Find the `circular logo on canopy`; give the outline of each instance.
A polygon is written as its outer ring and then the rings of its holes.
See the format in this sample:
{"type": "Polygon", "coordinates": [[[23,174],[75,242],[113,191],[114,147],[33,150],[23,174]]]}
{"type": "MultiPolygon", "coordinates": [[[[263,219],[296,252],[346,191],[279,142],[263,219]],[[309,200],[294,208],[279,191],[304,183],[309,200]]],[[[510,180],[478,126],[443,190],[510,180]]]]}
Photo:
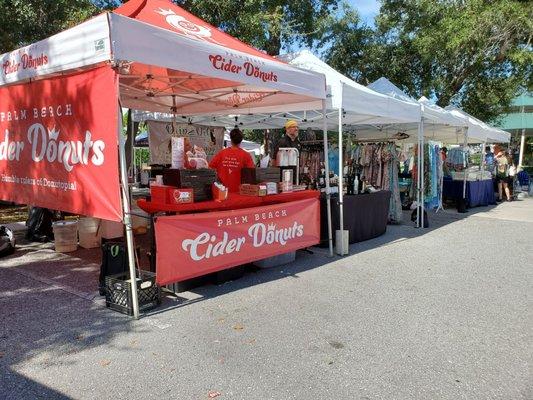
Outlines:
{"type": "Polygon", "coordinates": [[[154,11],[157,13],[164,16],[167,23],[176,30],[185,35],[191,37],[203,40],[206,39],[211,38],[212,34],[210,29],[204,26],[199,25],[192,22],[188,20],[184,17],[180,15],[175,14],[175,12],[169,9],[165,10],[160,8],[160,9],[154,11]]]}
{"type": "Polygon", "coordinates": [[[200,32],[201,30],[199,26],[186,20],[183,20],[178,22],[178,25],[182,28],[192,32],[200,32]]]}

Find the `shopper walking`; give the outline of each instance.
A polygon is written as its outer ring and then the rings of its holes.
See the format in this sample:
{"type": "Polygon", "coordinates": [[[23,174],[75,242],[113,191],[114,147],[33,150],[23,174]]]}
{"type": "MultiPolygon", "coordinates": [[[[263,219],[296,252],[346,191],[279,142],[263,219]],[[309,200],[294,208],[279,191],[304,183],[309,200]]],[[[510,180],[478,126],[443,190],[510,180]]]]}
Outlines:
{"type": "Polygon", "coordinates": [[[503,195],[504,191],[507,201],[511,201],[511,196],[509,186],[510,181],[509,170],[511,164],[508,157],[505,152],[502,148],[497,147],[495,150],[496,175],[496,179],[498,186],[498,194],[499,196],[498,201],[503,201],[503,195]]]}

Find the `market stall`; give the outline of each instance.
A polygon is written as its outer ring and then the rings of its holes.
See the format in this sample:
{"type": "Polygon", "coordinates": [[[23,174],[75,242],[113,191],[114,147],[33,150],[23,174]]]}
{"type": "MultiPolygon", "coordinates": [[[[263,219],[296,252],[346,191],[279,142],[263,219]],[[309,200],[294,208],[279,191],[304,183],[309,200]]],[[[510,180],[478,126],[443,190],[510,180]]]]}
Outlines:
{"type": "MultiPolygon", "coordinates": [[[[106,13],[48,39],[0,56],[0,64],[7,66],[0,72],[0,126],[7,151],[0,158],[1,184],[0,199],[51,208],[121,222],[125,225],[130,279],[137,275],[131,222],[130,201],[121,122],[121,107],[176,113],[181,115],[205,113],[222,114],[255,112],[267,108],[299,109],[297,104],[325,98],[325,81],[322,75],[293,68],[254,49],[212,27],[166,0],[132,0],[111,13],[106,13]]],[[[282,240],[289,250],[319,243],[318,199],[306,199],[279,204],[212,213],[159,217],[155,224],[158,256],[172,276],[173,268],[185,269],[208,264],[210,268],[222,268],[248,261],[251,254],[262,258],[280,251],[282,240]],[[196,243],[198,235],[208,235],[208,248],[214,236],[223,236],[225,257],[217,258],[199,256],[197,251],[204,237],[196,243]],[[253,225],[258,235],[248,238],[250,232],[230,229],[219,221],[234,217],[253,225]],[[262,241],[262,229],[269,230],[262,241]]],[[[133,316],[139,316],[137,285],[131,285],[133,316]]],[[[214,244],[211,256],[221,250],[214,244]]],[[[167,279],[157,276],[160,284],[167,279]]]]}
{"type": "Polygon", "coordinates": [[[420,104],[422,108],[422,120],[419,126],[411,124],[396,124],[379,132],[369,128],[359,131],[362,136],[375,138],[386,137],[400,129],[408,135],[412,132],[411,137],[418,129],[419,133],[419,141],[415,152],[414,175],[413,182],[417,181],[417,203],[422,204],[429,209],[441,210],[443,195],[458,194],[457,189],[460,185],[462,189],[462,198],[452,197],[458,200],[467,199],[472,204],[480,204],[491,203],[494,196],[488,193],[478,196],[481,187],[487,190],[492,184],[492,180],[481,172],[478,167],[469,165],[468,158],[468,145],[495,142],[503,142],[508,141],[508,135],[501,130],[491,127],[458,109],[453,107],[442,108],[430,102],[427,98],[423,97],[417,101],[409,96],[385,78],[381,78],[368,86],[382,93],[407,101],[420,104]],[[460,145],[454,151],[458,154],[462,154],[460,163],[451,157],[445,163],[440,151],[447,145],[460,145]],[[480,184],[472,184],[472,190],[467,188],[470,181],[480,181],[480,184]],[[451,178],[445,180],[445,175],[451,178]]]}
{"type": "Polygon", "coordinates": [[[443,195],[456,200],[457,203],[464,202],[466,207],[484,206],[491,204],[495,204],[494,183],[494,179],[490,173],[483,170],[483,155],[481,158],[479,166],[471,166],[468,157],[468,149],[467,145],[470,143],[482,143],[481,149],[484,149],[487,143],[508,143],[510,140],[510,134],[497,128],[492,127],[467,113],[453,106],[449,106],[445,109],[454,115],[466,121],[467,125],[464,142],[462,148],[464,155],[464,161],[462,166],[459,170],[459,174],[452,174],[452,180],[457,181],[462,180],[462,198],[457,197],[457,190],[458,186],[456,182],[446,184],[447,190],[443,195]]]}
{"type": "MultiPolygon", "coordinates": [[[[345,228],[349,233],[349,244],[356,243],[375,238],[382,235],[386,232],[388,221],[388,215],[390,204],[391,192],[386,190],[357,195],[344,195],[344,224],[345,228]]],[[[333,208],[331,216],[334,229],[339,231],[340,223],[339,208],[333,208]]],[[[325,212],[325,207],[321,207],[321,221],[327,221],[327,216],[325,212]]],[[[327,237],[327,231],[322,224],[321,235],[322,239],[327,237]]],[[[333,194],[333,199],[336,200],[338,196],[333,194]]],[[[324,203],[325,199],[323,196],[320,201],[324,203]]]]}
{"type": "MultiPolygon", "coordinates": [[[[307,158],[314,164],[308,169],[314,171],[312,178],[316,181],[323,181],[324,185],[335,186],[335,192],[340,194],[335,199],[338,206],[342,209],[344,197],[343,190],[346,186],[342,181],[351,179],[345,176],[343,130],[353,133],[354,129],[361,126],[384,126],[396,123],[418,123],[420,119],[420,104],[413,104],[378,93],[355,82],[335,70],[308,51],[305,50],[297,53],[279,56],[279,58],[300,69],[322,73],[326,76],[328,95],[325,109],[321,109],[321,104],[315,101],[299,104],[300,109],[287,109],[281,110],[265,109],[261,112],[246,114],[236,114],[230,118],[218,117],[214,118],[208,115],[193,117],[192,121],[196,123],[234,125],[245,128],[260,129],[273,129],[283,127],[287,120],[296,120],[300,129],[316,129],[327,123],[328,128],[339,132],[337,148],[334,155],[332,150],[321,153],[320,149],[316,148],[313,140],[301,142],[304,153],[308,158],[302,157],[302,164],[300,168],[303,172],[307,158]],[[331,177],[315,165],[318,158],[322,158],[325,168],[336,171],[339,177],[331,177]],[[336,164],[334,169],[332,163],[336,164]]],[[[344,226],[344,214],[341,210],[340,214],[341,225],[344,226]]],[[[348,249],[340,248],[341,254],[347,254],[348,249]]],[[[349,217],[355,217],[354,213],[349,217]]]]}

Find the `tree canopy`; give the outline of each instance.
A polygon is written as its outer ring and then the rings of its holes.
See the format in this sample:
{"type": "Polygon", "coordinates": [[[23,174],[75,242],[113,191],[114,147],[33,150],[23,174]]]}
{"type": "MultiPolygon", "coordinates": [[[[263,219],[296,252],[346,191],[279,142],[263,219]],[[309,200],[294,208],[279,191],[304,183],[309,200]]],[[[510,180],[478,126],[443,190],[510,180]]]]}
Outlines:
{"type": "Polygon", "coordinates": [[[376,27],[370,33],[368,27],[353,25],[336,37],[327,53],[327,58],[334,67],[351,76],[360,79],[366,84],[384,75],[415,98],[424,95],[442,105],[455,104],[482,120],[493,120],[502,113],[507,111],[511,100],[521,89],[532,85],[532,67],[533,3],[527,1],[507,0],[486,1],[482,0],[383,0],[376,21],[376,27]]]}
{"type": "Polygon", "coordinates": [[[272,0],[179,0],[176,3],[207,21],[239,39],[267,52],[271,55],[278,55],[282,49],[286,50],[290,49],[291,45],[313,47],[315,41],[320,39],[324,32],[324,27],[336,13],[339,0],[296,0],[290,1],[272,0]]]}
{"type": "MultiPolygon", "coordinates": [[[[526,0],[381,0],[381,7],[373,28],[362,23],[356,10],[339,0],[174,0],[174,2],[230,34],[272,55],[305,47],[321,52],[333,67],[365,85],[384,75],[415,98],[424,95],[442,106],[454,104],[483,120],[491,120],[508,109],[511,100],[523,87],[531,90],[533,61],[532,43],[533,27],[533,2],[526,0]]],[[[104,9],[114,8],[123,1],[115,0],[0,0],[0,53],[43,39],[99,13],[104,9]]]]}
{"type": "Polygon", "coordinates": [[[46,0],[0,0],[0,54],[4,53],[45,38],[77,24],[98,12],[98,8],[88,0],[58,0],[54,1],[46,0]]]}

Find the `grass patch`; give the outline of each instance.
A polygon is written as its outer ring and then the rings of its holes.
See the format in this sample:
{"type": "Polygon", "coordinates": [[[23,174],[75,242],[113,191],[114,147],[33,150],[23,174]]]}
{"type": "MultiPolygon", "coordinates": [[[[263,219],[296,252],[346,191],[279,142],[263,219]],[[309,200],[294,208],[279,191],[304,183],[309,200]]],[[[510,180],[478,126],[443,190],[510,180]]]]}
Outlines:
{"type": "Polygon", "coordinates": [[[27,206],[22,206],[18,205],[14,206],[0,205],[0,224],[4,224],[23,221],[26,221],[28,214],[28,210],[27,206]]]}

